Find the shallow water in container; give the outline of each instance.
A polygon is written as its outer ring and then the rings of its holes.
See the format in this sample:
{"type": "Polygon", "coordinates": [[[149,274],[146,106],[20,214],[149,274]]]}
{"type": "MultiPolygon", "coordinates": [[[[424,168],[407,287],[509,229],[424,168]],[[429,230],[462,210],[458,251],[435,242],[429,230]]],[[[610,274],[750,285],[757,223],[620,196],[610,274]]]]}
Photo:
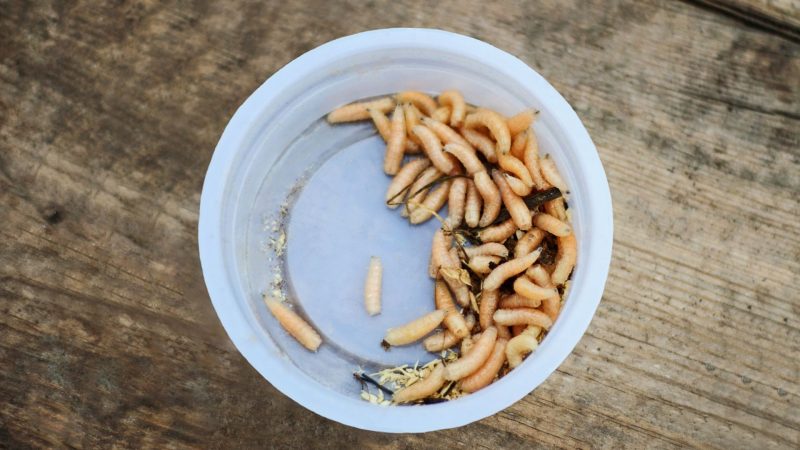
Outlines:
{"type": "Polygon", "coordinates": [[[383,174],[383,142],[380,137],[372,137],[352,144],[332,156],[311,177],[301,192],[292,210],[288,228],[287,265],[291,286],[307,315],[328,343],[375,364],[396,365],[431,358],[417,345],[400,347],[385,351],[379,345],[387,328],[405,323],[431,311],[433,284],[427,274],[429,244],[439,222],[435,218],[420,226],[413,226],[399,214],[399,209],[390,210],[384,206],[385,191],[390,179],[383,174]],[[363,301],[364,281],[369,260],[372,255],[381,257],[384,267],[382,313],[372,318],[366,314],[363,301]]]}
{"type": "Polygon", "coordinates": [[[247,257],[261,261],[258,272],[250,274],[251,290],[269,293],[278,268],[289,303],[315,327],[323,338],[323,344],[316,354],[303,350],[269,315],[260,314],[260,322],[288,358],[313,378],[340,391],[357,393],[360,387],[350,374],[361,367],[370,372],[403,364],[424,363],[438,356],[423,350],[421,343],[384,350],[380,344],[387,329],[408,322],[433,310],[433,282],[427,275],[431,238],[440,224],[435,218],[416,226],[400,215],[400,208],[390,209],[385,206],[385,193],[391,178],[383,173],[384,142],[367,123],[332,126],[319,119],[290,145],[266,176],[257,196],[254,218],[249,233],[262,243],[252,245],[247,257]],[[363,288],[370,256],[379,256],[383,263],[382,313],[371,317],[366,314],[363,299],[363,288]],[[279,258],[264,244],[280,235],[281,230],[286,234],[285,253],[279,258]],[[273,219],[278,217],[281,203],[289,213],[275,232],[273,219]]]}

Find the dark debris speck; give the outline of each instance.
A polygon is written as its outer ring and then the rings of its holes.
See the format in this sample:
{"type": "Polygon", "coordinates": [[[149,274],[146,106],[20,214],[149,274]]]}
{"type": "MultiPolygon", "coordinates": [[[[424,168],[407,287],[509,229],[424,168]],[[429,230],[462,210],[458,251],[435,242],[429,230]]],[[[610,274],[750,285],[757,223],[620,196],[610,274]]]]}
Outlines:
{"type": "Polygon", "coordinates": [[[63,215],[58,207],[54,206],[47,206],[42,213],[42,217],[48,224],[53,225],[60,223],[64,219],[63,215]]]}

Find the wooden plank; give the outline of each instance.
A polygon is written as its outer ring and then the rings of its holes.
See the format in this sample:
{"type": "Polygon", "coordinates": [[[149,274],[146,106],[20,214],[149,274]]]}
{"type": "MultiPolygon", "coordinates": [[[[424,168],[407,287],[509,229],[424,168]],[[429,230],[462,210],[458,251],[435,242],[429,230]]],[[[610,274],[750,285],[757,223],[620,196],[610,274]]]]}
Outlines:
{"type": "Polygon", "coordinates": [[[753,11],[782,26],[780,33],[718,12],[718,8],[675,2],[544,2],[516,4],[470,1],[429,6],[410,2],[384,2],[370,9],[354,3],[311,2],[225,3],[201,1],[191,7],[169,3],[7,3],[0,7],[0,222],[0,440],[12,447],[33,446],[282,447],[451,448],[727,447],[794,448],[800,444],[800,361],[792,356],[800,353],[800,199],[800,45],[792,35],[800,19],[792,2],[725,3],[726,10],[753,11]],[[502,413],[466,427],[422,435],[385,435],[354,430],[313,415],[273,389],[240,357],[220,326],[206,295],[196,256],[196,226],[200,187],[213,147],[232,112],[264,78],[301,53],[331,39],[367,29],[395,26],[443,27],[483,39],[517,55],[549,79],[572,104],[595,140],[609,178],[615,209],[615,254],[603,302],[588,332],[566,362],[538,389],[502,413]]]}
{"type": "Polygon", "coordinates": [[[705,5],[722,13],[730,15],[750,24],[762,27],[794,40],[800,40],[800,2],[794,0],[691,0],[698,4],[705,5]]]}

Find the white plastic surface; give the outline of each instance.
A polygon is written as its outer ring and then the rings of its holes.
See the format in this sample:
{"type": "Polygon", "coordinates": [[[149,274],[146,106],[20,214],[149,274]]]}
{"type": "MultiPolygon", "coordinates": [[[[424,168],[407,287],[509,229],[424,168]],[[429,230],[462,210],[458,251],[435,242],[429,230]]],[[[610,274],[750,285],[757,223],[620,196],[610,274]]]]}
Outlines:
{"type": "Polygon", "coordinates": [[[603,168],[589,136],[570,106],[542,77],[513,56],[475,39],[437,30],[391,29],[362,33],[333,41],[303,55],[276,73],[252,94],[231,119],[212,157],[201,197],[199,240],[201,262],[210,297],[227,333],[244,357],[279,390],[312,411],[339,422],[364,429],[389,432],[419,432],[459,426],[486,417],[514,403],[539,385],[570,353],[587,328],[602,295],[611,257],[612,215],[610,195],[603,168]],[[538,351],[507,376],[483,390],[451,402],[423,406],[380,407],[361,400],[351,374],[356,365],[377,367],[432,358],[417,345],[384,352],[377,345],[386,327],[402,323],[432,308],[432,283],[427,277],[427,259],[434,222],[414,228],[382,204],[388,179],[381,171],[382,144],[366,124],[331,127],[320,119],[334,107],[354,100],[409,89],[438,92],[447,88],[459,88],[470,103],[491,107],[509,115],[529,106],[541,111],[535,127],[543,153],[551,153],[572,191],[569,201],[579,245],[579,259],[563,312],[538,351]],[[311,320],[326,340],[317,354],[311,354],[287,336],[265,309],[261,297],[271,278],[267,253],[261,251],[265,216],[274,213],[298,179],[306,179],[289,212],[286,278],[297,308],[311,320]],[[384,262],[384,312],[371,320],[363,311],[363,281],[370,255],[380,255],[384,262]]]}

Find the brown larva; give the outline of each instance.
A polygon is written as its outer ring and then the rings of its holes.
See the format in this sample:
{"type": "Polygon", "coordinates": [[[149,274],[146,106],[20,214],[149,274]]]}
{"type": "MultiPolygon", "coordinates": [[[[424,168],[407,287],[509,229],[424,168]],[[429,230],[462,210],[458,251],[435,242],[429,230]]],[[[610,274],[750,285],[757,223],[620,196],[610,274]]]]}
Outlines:
{"type": "Polygon", "coordinates": [[[436,272],[438,273],[440,267],[452,267],[452,263],[450,258],[449,251],[451,244],[452,238],[450,235],[446,235],[442,229],[437,229],[434,233],[431,246],[431,260],[435,267],[436,272]]]}

